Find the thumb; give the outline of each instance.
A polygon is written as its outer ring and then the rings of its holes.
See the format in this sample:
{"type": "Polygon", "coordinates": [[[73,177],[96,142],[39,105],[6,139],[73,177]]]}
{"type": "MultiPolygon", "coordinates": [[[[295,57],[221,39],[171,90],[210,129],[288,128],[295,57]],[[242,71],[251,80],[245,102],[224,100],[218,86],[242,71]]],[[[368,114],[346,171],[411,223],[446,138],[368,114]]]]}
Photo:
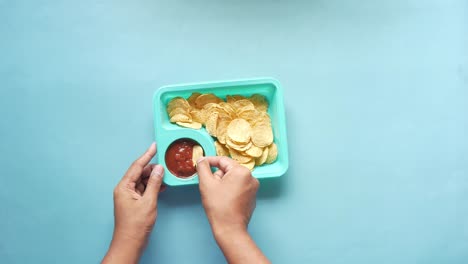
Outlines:
{"type": "Polygon", "coordinates": [[[148,180],[148,182],[144,193],[143,196],[152,199],[156,199],[161,187],[164,173],[164,168],[160,165],[155,165],[153,169],[148,180]]]}
{"type": "Polygon", "coordinates": [[[196,165],[197,173],[199,178],[199,182],[203,184],[204,183],[210,180],[214,177],[209,163],[204,156],[197,161],[197,167],[196,165]]]}

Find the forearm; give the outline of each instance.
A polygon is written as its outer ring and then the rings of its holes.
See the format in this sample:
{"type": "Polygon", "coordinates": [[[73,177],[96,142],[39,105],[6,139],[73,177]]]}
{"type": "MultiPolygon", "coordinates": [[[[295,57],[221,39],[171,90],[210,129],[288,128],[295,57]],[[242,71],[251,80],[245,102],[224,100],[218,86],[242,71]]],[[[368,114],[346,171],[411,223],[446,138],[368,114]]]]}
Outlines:
{"type": "Polygon", "coordinates": [[[145,245],[145,241],[137,241],[131,238],[121,236],[117,236],[114,234],[110,247],[102,262],[104,264],[137,263],[139,262],[140,257],[145,245]]]}
{"type": "Polygon", "coordinates": [[[215,238],[224,255],[229,264],[246,263],[270,263],[268,260],[257,246],[251,237],[245,229],[233,229],[229,230],[214,230],[215,238]]]}

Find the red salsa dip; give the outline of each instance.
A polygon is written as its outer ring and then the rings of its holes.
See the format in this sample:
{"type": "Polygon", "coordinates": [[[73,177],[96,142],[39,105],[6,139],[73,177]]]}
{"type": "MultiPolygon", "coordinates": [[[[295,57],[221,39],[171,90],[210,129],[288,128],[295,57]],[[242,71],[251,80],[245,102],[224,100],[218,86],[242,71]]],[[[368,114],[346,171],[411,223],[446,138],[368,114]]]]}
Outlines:
{"type": "Polygon", "coordinates": [[[165,157],[165,162],[168,170],[173,174],[178,177],[183,178],[188,178],[196,173],[196,169],[193,163],[192,159],[193,151],[193,147],[199,144],[195,141],[187,138],[183,138],[175,141],[169,146],[166,152],[165,157]]]}

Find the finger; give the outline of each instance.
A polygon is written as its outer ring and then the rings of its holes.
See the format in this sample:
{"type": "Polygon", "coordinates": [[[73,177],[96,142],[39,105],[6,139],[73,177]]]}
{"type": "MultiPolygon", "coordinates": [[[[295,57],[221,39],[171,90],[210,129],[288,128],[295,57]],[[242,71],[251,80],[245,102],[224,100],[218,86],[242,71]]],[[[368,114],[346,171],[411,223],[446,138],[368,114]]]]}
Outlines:
{"type": "Polygon", "coordinates": [[[217,178],[222,179],[224,175],[224,172],[220,169],[219,169],[214,173],[212,174],[217,178]]]}
{"type": "Polygon", "coordinates": [[[143,175],[141,177],[142,179],[149,178],[150,175],[153,169],[156,164],[149,164],[145,166],[141,174],[143,175]]]}
{"type": "Polygon", "coordinates": [[[157,196],[161,188],[164,172],[164,168],[160,165],[155,165],[153,169],[149,178],[148,181],[145,191],[143,195],[144,198],[153,200],[157,200],[157,196]]]}
{"type": "Polygon", "coordinates": [[[139,185],[141,182],[145,187],[147,183],[147,182],[153,168],[154,168],[155,164],[149,164],[145,166],[141,174],[140,178],[136,181],[136,185],[139,185]]]}
{"type": "Polygon", "coordinates": [[[151,145],[141,157],[134,161],[126,173],[124,177],[124,179],[129,180],[127,181],[133,182],[137,181],[141,176],[145,166],[149,163],[156,153],[156,144],[153,142],[151,145]]]}
{"type": "Polygon", "coordinates": [[[252,177],[252,178],[254,182],[255,191],[256,189],[257,191],[260,186],[260,181],[256,178],[252,177]]]}
{"type": "Polygon", "coordinates": [[[145,189],[145,185],[142,183],[138,183],[136,186],[136,190],[135,190],[138,194],[142,195],[143,194],[145,189]]]}
{"type": "Polygon", "coordinates": [[[160,189],[159,192],[160,193],[164,192],[167,188],[167,185],[163,184],[162,184],[160,189]]]}
{"type": "Polygon", "coordinates": [[[211,157],[206,157],[206,161],[208,162],[210,166],[219,168],[220,169],[225,173],[233,168],[238,165],[240,165],[235,161],[225,156],[209,156],[211,157]]]}
{"type": "Polygon", "coordinates": [[[148,180],[150,176],[151,172],[156,164],[149,164],[143,169],[140,179],[136,182],[140,182],[146,187],[148,180]]]}
{"type": "Polygon", "coordinates": [[[197,172],[199,179],[200,183],[203,183],[213,179],[213,176],[210,165],[206,157],[201,157],[197,162],[197,167],[196,165],[197,172]]]}
{"type": "Polygon", "coordinates": [[[156,144],[157,143],[153,142],[144,154],[138,158],[135,162],[135,163],[143,168],[145,166],[149,163],[156,153],[156,144]]]}

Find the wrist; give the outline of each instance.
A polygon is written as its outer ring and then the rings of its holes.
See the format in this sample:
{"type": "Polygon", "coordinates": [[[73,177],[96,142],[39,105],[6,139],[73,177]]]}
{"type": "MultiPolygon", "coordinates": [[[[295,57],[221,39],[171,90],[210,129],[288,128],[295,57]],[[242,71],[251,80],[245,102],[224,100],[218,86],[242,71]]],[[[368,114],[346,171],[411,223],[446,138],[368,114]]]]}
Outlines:
{"type": "Polygon", "coordinates": [[[212,228],[213,233],[215,240],[219,243],[226,239],[228,240],[237,237],[249,236],[247,229],[247,227],[243,225],[234,225],[231,224],[227,225],[213,225],[212,228]]]}
{"type": "Polygon", "coordinates": [[[222,251],[228,263],[270,263],[257,246],[248,232],[246,226],[234,226],[230,225],[232,226],[222,228],[218,227],[214,228],[213,230],[216,241],[219,247],[222,251]]]}
{"type": "Polygon", "coordinates": [[[115,230],[113,236],[111,244],[111,246],[119,247],[119,248],[123,246],[125,248],[132,251],[142,251],[144,248],[147,242],[147,237],[143,235],[136,235],[132,233],[125,232],[117,230],[115,230]]]}
{"type": "Polygon", "coordinates": [[[110,246],[103,263],[138,263],[138,262],[146,244],[146,238],[138,238],[134,237],[122,232],[115,230],[113,236],[110,246]]]}

